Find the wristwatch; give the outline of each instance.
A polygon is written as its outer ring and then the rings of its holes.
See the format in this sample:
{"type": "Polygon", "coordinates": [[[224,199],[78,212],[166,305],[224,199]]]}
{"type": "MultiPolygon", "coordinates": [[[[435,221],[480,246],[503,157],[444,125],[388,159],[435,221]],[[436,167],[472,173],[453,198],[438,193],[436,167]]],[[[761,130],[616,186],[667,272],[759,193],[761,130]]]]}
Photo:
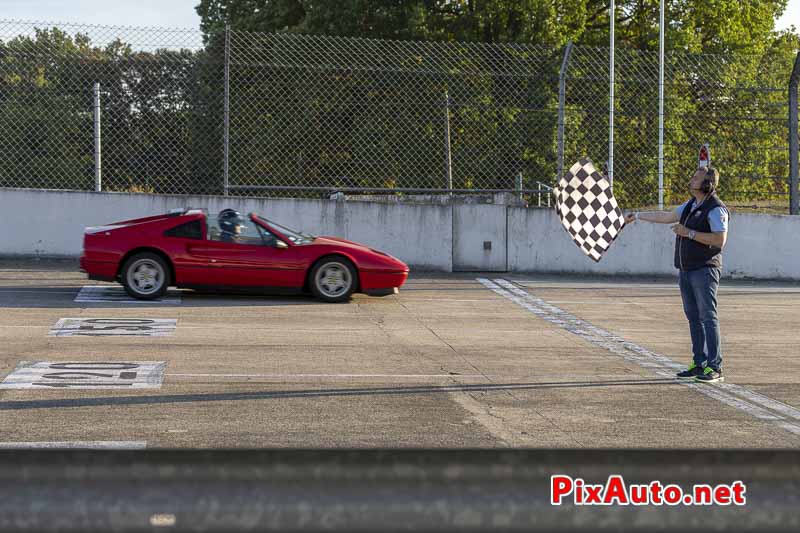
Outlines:
{"type": "Polygon", "coordinates": [[[688,238],[692,240],[694,240],[696,235],[696,231],[694,230],[689,230],[688,234],[688,238]]]}

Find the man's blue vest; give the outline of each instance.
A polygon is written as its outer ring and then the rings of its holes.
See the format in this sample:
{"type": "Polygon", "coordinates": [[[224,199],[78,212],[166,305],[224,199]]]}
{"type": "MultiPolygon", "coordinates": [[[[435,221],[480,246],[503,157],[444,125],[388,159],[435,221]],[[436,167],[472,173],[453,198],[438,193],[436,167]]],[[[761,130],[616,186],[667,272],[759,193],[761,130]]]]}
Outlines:
{"type": "MultiPolygon", "coordinates": [[[[722,267],[722,249],[717,247],[709,246],[688,238],[676,236],[675,252],[674,257],[675,268],[684,271],[694,270],[707,266],[722,267]]],[[[692,199],[685,207],[681,215],[680,223],[690,230],[707,233],[711,231],[708,215],[710,211],[718,207],[726,208],[724,203],[713,193],[696,209],[696,199],[692,199]]]]}

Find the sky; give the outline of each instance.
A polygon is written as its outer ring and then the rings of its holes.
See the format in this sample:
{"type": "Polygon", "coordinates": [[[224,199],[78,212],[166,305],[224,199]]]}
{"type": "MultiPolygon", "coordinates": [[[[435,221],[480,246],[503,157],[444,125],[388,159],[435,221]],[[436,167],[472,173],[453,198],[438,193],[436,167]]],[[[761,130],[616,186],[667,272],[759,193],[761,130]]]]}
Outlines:
{"type": "Polygon", "coordinates": [[[789,0],[786,10],[781,18],[776,23],[776,29],[787,29],[791,24],[795,26],[796,30],[800,31],[800,0],[789,0]]]}
{"type": "MultiPolygon", "coordinates": [[[[104,25],[149,26],[194,29],[199,29],[200,19],[194,9],[200,0],[117,0],[113,2],[106,0],[0,0],[0,19],[54,22],[71,22],[104,25]]],[[[792,24],[800,31],[800,0],[789,0],[787,10],[777,22],[776,29],[786,29],[792,24]]]]}
{"type": "Polygon", "coordinates": [[[100,25],[164,27],[180,29],[199,29],[200,18],[194,9],[199,0],[22,0],[0,0],[0,18],[10,20],[54,22],[68,22],[100,25]]]}

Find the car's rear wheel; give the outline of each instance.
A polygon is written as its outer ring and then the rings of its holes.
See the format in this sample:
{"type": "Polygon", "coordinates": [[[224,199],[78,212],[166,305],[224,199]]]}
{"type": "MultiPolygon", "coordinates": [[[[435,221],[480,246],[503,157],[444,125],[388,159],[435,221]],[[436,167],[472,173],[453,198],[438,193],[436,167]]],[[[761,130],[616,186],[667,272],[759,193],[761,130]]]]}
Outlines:
{"type": "Polygon", "coordinates": [[[350,261],[341,257],[324,258],[315,265],[310,276],[310,284],[312,292],[318,299],[331,303],[337,303],[347,301],[355,290],[357,286],[357,276],[356,269],[350,261]]]}
{"type": "Polygon", "coordinates": [[[169,268],[163,258],[156,254],[149,252],[143,252],[130,257],[124,264],[121,273],[121,281],[127,293],[136,299],[150,300],[158,298],[165,294],[169,285],[169,268]]]}

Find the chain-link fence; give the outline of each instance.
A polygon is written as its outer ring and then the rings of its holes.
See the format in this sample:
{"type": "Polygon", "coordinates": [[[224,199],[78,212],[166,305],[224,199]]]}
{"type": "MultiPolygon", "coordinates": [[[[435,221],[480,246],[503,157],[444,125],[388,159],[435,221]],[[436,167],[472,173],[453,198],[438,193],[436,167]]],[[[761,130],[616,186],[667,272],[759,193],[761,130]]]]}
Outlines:
{"type": "MultiPolygon", "coordinates": [[[[789,189],[788,110],[787,89],[795,56],[791,54],[766,53],[762,56],[726,56],[705,54],[669,53],[665,55],[664,107],[665,111],[663,192],[665,205],[685,200],[687,184],[697,163],[698,146],[706,142],[710,144],[713,165],[721,170],[720,195],[732,205],[788,208],[789,189]]],[[[626,50],[615,50],[615,89],[614,182],[616,195],[622,204],[658,205],[658,96],[659,70],[657,53],[626,50]]],[[[582,154],[589,154],[601,160],[608,152],[608,69],[601,69],[608,61],[608,50],[575,47],[570,56],[566,86],[565,133],[566,160],[574,160],[582,154]]]]}
{"type": "Polygon", "coordinates": [[[183,193],[220,192],[222,164],[223,61],[203,48],[202,36],[197,31],[124,28],[77,25],[59,25],[0,22],[0,186],[92,190],[95,184],[93,88],[96,83],[100,86],[101,164],[103,190],[183,193]]]}
{"type": "MultiPolygon", "coordinates": [[[[93,190],[96,173],[102,175],[102,190],[166,193],[322,196],[336,190],[393,193],[514,190],[531,192],[548,187],[579,157],[589,156],[601,167],[608,157],[608,48],[395,41],[225,31],[205,39],[196,31],[105,27],[0,21],[0,186],[93,190]],[[95,121],[100,123],[100,161],[96,161],[95,121]],[[93,113],[94,85],[99,84],[99,118],[93,113]]],[[[772,51],[759,56],[716,56],[671,52],[666,57],[665,92],[664,199],[667,206],[683,200],[700,143],[710,142],[713,163],[722,173],[721,196],[730,203],[788,208],[789,160],[787,88],[794,55],[772,51]]],[[[658,204],[658,55],[653,53],[616,49],[614,187],[624,208],[658,204]]]]}
{"type": "Polygon", "coordinates": [[[528,178],[551,182],[555,174],[553,134],[557,117],[557,75],[559,51],[543,47],[390,41],[232,32],[230,49],[231,141],[231,179],[235,189],[247,191],[257,187],[308,187],[420,189],[515,189],[519,173],[528,178]]]}

